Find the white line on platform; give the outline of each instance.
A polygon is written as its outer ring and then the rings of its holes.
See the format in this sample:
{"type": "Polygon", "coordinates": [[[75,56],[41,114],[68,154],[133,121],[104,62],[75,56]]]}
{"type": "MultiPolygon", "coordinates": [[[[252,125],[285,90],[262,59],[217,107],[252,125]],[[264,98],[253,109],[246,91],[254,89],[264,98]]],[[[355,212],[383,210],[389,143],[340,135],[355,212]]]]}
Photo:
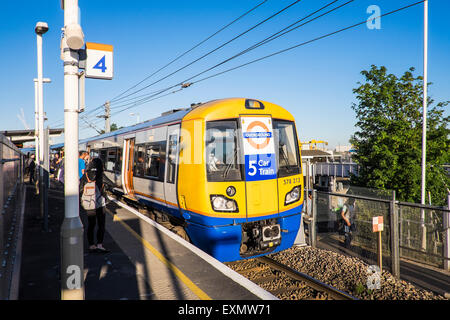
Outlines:
{"type": "Polygon", "coordinates": [[[156,222],[145,216],[133,208],[130,207],[115,199],[109,197],[109,199],[123,208],[134,214],[171,238],[187,248],[207,262],[223,274],[242,286],[247,289],[256,296],[264,300],[279,300],[278,298],[263,289],[225,265],[216,259],[170,231],[156,222]]]}

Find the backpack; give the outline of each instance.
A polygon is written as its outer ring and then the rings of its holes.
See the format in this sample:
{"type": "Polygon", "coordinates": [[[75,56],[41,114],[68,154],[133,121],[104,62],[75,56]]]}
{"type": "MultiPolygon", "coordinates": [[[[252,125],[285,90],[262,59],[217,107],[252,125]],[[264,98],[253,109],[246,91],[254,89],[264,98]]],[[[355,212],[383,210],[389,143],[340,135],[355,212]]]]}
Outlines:
{"type": "Polygon", "coordinates": [[[105,200],[95,182],[96,181],[90,181],[85,184],[85,185],[83,189],[83,193],[81,199],[81,204],[83,208],[87,211],[94,210],[98,208],[103,207],[106,205],[106,200],[105,200]]]}

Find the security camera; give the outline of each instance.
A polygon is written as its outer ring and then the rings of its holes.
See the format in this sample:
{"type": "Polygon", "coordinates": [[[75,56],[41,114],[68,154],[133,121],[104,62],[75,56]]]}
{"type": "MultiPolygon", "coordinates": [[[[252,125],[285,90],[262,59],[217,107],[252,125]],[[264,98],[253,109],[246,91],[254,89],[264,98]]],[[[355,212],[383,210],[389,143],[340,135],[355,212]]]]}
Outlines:
{"type": "Polygon", "coordinates": [[[36,25],[35,30],[36,34],[41,35],[45,34],[49,29],[48,24],[45,22],[38,22],[36,25]]]}

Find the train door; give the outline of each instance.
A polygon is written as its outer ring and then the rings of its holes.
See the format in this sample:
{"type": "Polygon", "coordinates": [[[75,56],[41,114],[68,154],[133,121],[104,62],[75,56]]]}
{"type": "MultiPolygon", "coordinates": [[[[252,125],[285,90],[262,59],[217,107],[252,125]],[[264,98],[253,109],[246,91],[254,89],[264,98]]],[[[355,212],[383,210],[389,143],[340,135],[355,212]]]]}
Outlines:
{"type": "Polygon", "coordinates": [[[125,138],[123,147],[122,176],[122,182],[123,190],[125,194],[134,197],[133,176],[134,151],[135,142],[135,138],[134,137],[130,138],[125,138]]]}
{"type": "Polygon", "coordinates": [[[247,219],[275,214],[279,214],[277,175],[277,168],[272,120],[271,116],[257,115],[241,115],[240,122],[242,133],[242,143],[244,152],[245,166],[246,195],[247,213],[247,219]]]}
{"type": "Polygon", "coordinates": [[[177,177],[179,146],[179,139],[180,125],[179,124],[168,127],[167,136],[166,164],[165,168],[164,189],[166,204],[174,206],[178,206],[177,195],[177,177]]]}

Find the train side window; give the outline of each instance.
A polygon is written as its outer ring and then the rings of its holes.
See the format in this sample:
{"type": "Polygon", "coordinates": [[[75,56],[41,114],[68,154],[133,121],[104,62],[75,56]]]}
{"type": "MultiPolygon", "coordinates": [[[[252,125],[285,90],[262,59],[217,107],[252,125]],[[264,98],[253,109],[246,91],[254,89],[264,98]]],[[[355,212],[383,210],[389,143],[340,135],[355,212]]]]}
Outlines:
{"type": "Polygon", "coordinates": [[[105,164],[105,170],[108,171],[114,171],[115,163],[116,163],[117,149],[115,148],[111,148],[107,150],[107,156],[105,164]]]}
{"type": "Polygon", "coordinates": [[[97,150],[91,150],[90,153],[90,159],[92,159],[98,157],[99,157],[99,151],[97,150]]]}
{"type": "Polygon", "coordinates": [[[143,145],[139,145],[135,147],[136,152],[135,153],[135,159],[134,164],[135,162],[134,169],[134,176],[138,176],[140,177],[144,175],[145,159],[145,146],[143,145]]]}
{"type": "Polygon", "coordinates": [[[120,173],[122,169],[122,150],[121,148],[117,148],[117,155],[115,164],[115,168],[114,171],[118,173],[120,173]]]}
{"type": "Polygon", "coordinates": [[[145,175],[152,178],[160,178],[159,171],[160,173],[161,154],[160,156],[161,146],[159,145],[148,145],[146,151],[145,175]]]}
{"type": "Polygon", "coordinates": [[[102,162],[104,167],[105,167],[106,162],[107,158],[107,149],[101,149],[99,152],[99,158],[100,158],[102,162]]]}
{"type": "Polygon", "coordinates": [[[177,153],[178,139],[178,135],[177,133],[169,136],[169,144],[167,160],[168,165],[167,170],[167,183],[174,183],[175,181],[176,169],[176,159],[177,153]]]}

